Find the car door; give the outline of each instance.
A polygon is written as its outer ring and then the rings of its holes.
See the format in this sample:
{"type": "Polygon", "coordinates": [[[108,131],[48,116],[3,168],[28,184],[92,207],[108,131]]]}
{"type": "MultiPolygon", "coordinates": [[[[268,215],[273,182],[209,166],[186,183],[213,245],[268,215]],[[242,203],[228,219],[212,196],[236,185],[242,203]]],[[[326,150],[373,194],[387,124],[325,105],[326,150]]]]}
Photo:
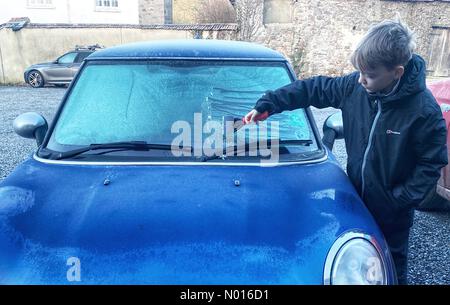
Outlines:
{"type": "Polygon", "coordinates": [[[73,70],[75,64],[74,62],[79,52],[70,52],[58,58],[50,68],[46,71],[48,79],[46,80],[49,82],[70,82],[75,74],[73,70]]]}

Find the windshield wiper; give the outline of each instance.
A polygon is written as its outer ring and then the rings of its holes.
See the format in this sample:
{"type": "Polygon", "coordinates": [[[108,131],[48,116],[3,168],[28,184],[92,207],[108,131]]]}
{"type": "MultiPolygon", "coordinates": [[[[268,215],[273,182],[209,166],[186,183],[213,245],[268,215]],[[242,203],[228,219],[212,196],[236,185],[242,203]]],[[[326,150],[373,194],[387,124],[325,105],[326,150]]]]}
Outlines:
{"type": "MultiPolygon", "coordinates": [[[[232,151],[233,155],[239,148],[244,147],[245,147],[245,151],[248,151],[248,148],[252,145],[256,147],[255,143],[254,142],[252,143],[246,143],[245,145],[237,146],[239,145],[228,146],[224,148],[222,153],[221,155],[205,156],[200,157],[200,161],[202,162],[206,162],[211,160],[220,159],[224,159],[228,156],[226,156],[227,152],[232,151]]],[[[278,140],[278,145],[276,146],[287,145],[297,145],[308,146],[314,143],[311,139],[301,139],[299,140],[278,140]]],[[[267,147],[264,149],[269,149],[268,147],[272,148],[274,143],[270,140],[267,141],[267,147]]]]}
{"type": "MultiPolygon", "coordinates": [[[[156,150],[170,150],[178,147],[167,144],[154,144],[148,143],[144,141],[130,141],[126,142],[119,142],[96,144],[91,144],[87,146],[76,149],[70,151],[57,153],[56,156],[52,157],[51,159],[59,160],[74,157],[89,151],[105,149],[121,149],[141,151],[156,150]]],[[[192,152],[194,148],[190,147],[183,147],[177,149],[188,149],[192,152]]]]}

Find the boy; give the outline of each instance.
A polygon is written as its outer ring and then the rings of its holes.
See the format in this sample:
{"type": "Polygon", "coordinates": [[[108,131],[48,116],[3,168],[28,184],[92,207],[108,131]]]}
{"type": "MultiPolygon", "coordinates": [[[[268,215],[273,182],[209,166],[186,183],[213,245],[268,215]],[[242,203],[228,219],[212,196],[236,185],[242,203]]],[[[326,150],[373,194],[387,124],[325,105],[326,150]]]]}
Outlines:
{"type": "Polygon", "coordinates": [[[350,179],[384,234],[391,251],[396,268],[399,284],[407,284],[407,256],[409,232],[413,223],[414,209],[435,187],[440,174],[440,169],[447,164],[446,127],[441,111],[430,91],[425,88],[425,60],[412,52],[415,46],[412,33],[407,26],[398,21],[386,20],[372,27],[361,41],[352,55],[351,61],[357,72],[341,77],[334,78],[319,76],[304,80],[300,80],[274,91],[269,91],[258,100],[254,109],[245,116],[246,124],[264,119],[265,115],[270,115],[284,111],[313,106],[319,108],[332,107],[342,109],[345,143],[348,156],[347,173],[350,179]]]}

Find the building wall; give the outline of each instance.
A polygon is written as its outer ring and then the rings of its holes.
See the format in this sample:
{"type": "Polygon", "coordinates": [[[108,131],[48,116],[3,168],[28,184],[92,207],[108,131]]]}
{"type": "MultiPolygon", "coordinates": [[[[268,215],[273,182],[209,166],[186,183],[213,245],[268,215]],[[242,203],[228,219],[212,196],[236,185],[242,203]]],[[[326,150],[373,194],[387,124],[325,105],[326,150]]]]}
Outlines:
{"type": "Polygon", "coordinates": [[[69,18],[69,23],[91,23],[114,24],[139,24],[139,11],[138,0],[119,0],[118,5],[118,9],[106,9],[105,11],[95,6],[95,1],[91,0],[69,0],[70,5],[69,10],[70,13],[69,18]]]}
{"type": "Polygon", "coordinates": [[[28,0],[15,0],[13,4],[11,0],[0,0],[0,24],[4,23],[14,17],[29,17],[32,23],[75,23],[124,24],[139,24],[139,11],[138,0],[119,0],[119,6],[117,9],[103,10],[96,8],[96,0],[52,0],[52,5],[44,8],[33,8],[28,5],[28,0]]]}
{"type": "MultiPolygon", "coordinates": [[[[450,27],[450,2],[446,1],[393,1],[371,0],[303,0],[291,1],[290,7],[286,5],[285,0],[278,0],[284,3],[279,8],[285,10],[269,17],[274,23],[263,24],[264,16],[260,16],[260,25],[259,32],[252,40],[274,48],[293,60],[300,71],[300,76],[304,77],[321,74],[330,75],[339,75],[353,71],[349,58],[354,47],[368,29],[370,25],[395,16],[397,11],[404,21],[417,33],[417,53],[421,55],[428,61],[429,57],[433,26],[450,27]],[[280,23],[276,23],[276,15],[287,15],[292,14],[292,23],[286,23],[284,18],[280,18],[280,23]]],[[[257,0],[262,5],[274,5],[277,0],[257,0]]]]}
{"type": "MultiPolygon", "coordinates": [[[[450,30],[450,1],[414,1],[362,0],[291,0],[254,0],[265,8],[257,18],[259,25],[257,33],[251,40],[278,50],[291,60],[300,77],[306,77],[319,74],[328,75],[340,75],[353,71],[349,58],[353,49],[358,41],[372,24],[395,16],[397,11],[406,23],[417,33],[417,52],[429,61],[436,29],[438,27],[450,30]],[[279,12],[273,13],[270,7],[278,7],[279,12]],[[290,16],[291,22],[287,22],[286,16],[290,16]],[[280,1],[280,7],[276,2],[280,1]]],[[[38,30],[25,29],[14,34],[8,29],[0,30],[3,35],[0,39],[0,55],[3,59],[2,63],[8,79],[14,82],[21,78],[19,71],[26,65],[53,58],[78,44],[100,43],[109,46],[126,41],[143,30],[139,29],[127,30],[117,29],[93,29],[92,33],[88,30],[52,30],[53,36],[48,36],[43,29],[42,37],[37,37],[38,30]],[[46,50],[26,55],[23,62],[15,62],[14,48],[19,48],[20,52],[31,52],[33,40],[42,47],[52,46],[46,50]],[[23,37],[27,31],[33,31],[32,39],[29,43],[23,37]],[[19,65],[10,76],[10,61],[19,65]],[[48,37],[56,37],[55,42],[47,41],[48,37]],[[70,35],[67,39],[58,32],[70,35]],[[123,33],[129,32],[130,37],[123,33]]],[[[142,24],[164,24],[164,0],[139,0],[139,19],[142,24]]],[[[174,21],[181,23],[189,23],[189,18],[177,14],[189,0],[174,0],[174,21]]],[[[153,38],[150,34],[161,35],[167,38],[178,38],[180,34],[169,30],[164,30],[160,33],[154,29],[139,39],[144,37],[153,38]]],[[[12,2],[5,0],[0,0],[0,17],[7,12],[11,16],[12,2]]],[[[229,32],[219,31],[211,34],[205,32],[204,37],[230,39],[237,36],[225,34],[229,32]]],[[[58,4],[66,0],[53,0],[61,18],[64,17],[64,8],[58,4]]],[[[26,0],[16,0],[14,8],[26,6],[26,0]]],[[[182,36],[193,37],[195,30],[186,30],[182,36]]],[[[439,76],[450,73],[450,69],[439,69],[439,76]]],[[[81,23],[78,18],[82,17],[80,12],[80,17],[72,16],[73,22],[81,23]]],[[[21,17],[26,16],[18,11],[12,16],[21,17]]],[[[66,22],[57,17],[53,23],[66,22]]],[[[125,0],[120,0],[119,5],[123,4],[125,0]]],[[[74,5],[71,11],[77,11],[74,5]]]]}
{"type": "Polygon", "coordinates": [[[184,24],[192,24],[197,23],[196,16],[196,9],[200,4],[202,0],[173,0],[173,23],[184,24]]]}
{"type": "MultiPolygon", "coordinates": [[[[197,16],[197,10],[200,8],[203,1],[209,1],[207,0],[166,0],[172,2],[172,24],[194,24],[198,23],[197,16]]],[[[140,24],[164,24],[164,4],[165,0],[143,0],[139,0],[140,5],[140,24]]]]}
{"type": "Polygon", "coordinates": [[[165,18],[164,9],[164,0],[139,0],[139,24],[164,24],[164,16],[165,18]]]}
{"type": "Polygon", "coordinates": [[[27,4],[28,0],[15,0],[14,3],[9,0],[0,0],[0,24],[5,23],[14,17],[29,17],[32,22],[36,22],[38,23],[45,22],[66,23],[68,20],[68,15],[67,6],[64,0],[53,0],[53,7],[45,8],[30,8],[27,4]]]}

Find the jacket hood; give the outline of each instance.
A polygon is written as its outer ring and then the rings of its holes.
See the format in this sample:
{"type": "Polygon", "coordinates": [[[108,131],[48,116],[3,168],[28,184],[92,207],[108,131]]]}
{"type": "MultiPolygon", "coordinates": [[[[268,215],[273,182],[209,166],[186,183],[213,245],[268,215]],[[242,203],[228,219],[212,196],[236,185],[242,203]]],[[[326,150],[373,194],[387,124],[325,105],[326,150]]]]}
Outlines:
{"type": "Polygon", "coordinates": [[[397,92],[393,94],[383,98],[383,102],[388,102],[398,100],[416,94],[425,90],[426,88],[426,65],[424,59],[415,53],[408,63],[405,68],[405,72],[401,79],[397,92]]]}

